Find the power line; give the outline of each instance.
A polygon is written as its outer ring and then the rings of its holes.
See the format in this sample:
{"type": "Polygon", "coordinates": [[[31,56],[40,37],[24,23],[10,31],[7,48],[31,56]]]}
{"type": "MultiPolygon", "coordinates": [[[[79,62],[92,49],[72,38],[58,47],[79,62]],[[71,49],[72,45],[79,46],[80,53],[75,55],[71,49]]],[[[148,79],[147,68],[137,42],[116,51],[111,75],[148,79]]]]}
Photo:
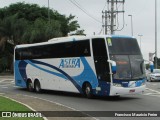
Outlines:
{"type": "Polygon", "coordinates": [[[107,0],[106,1],[102,11],[104,11],[105,8],[108,2],[107,1],[107,0]]]}
{"type": "Polygon", "coordinates": [[[78,7],[80,10],[83,11],[84,13],[97,22],[99,23],[103,23],[95,18],[91,15],[85,10],[83,8],[82,9],[78,2],[74,0],[72,1],[72,0],[69,0],[72,4],[74,4],[76,7],[78,7]],[[74,2],[73,2],[74,1],[74,2]]]}
{"type": "Polygon", "coordinates": [[[102,11],[103,12],[101,13],[106,15],[102,15],[102,19],[105,19],[105,25],[101,25],[103,26],[105,30],[105,34],[114,34],[115,31],[120,31],[124,28],[124,4],[125,0],[107,0],[108,6],[107,5],[108,10],[102,11]],[[123,13],[123,25],[121,29],[119,29],[119,15],[117,14],[122,13],[123,13]],[[119,8],[122,4],[123,5],[122,8],[123,10],[121,11],[119,11],[119,8]],[[115,3],[116,5],[116,10],[115,7],[115,3]],[[119,3],[119,6],[118,5],[119,3]],[[116,27],[118,28],[115,28],[116,27]]]}

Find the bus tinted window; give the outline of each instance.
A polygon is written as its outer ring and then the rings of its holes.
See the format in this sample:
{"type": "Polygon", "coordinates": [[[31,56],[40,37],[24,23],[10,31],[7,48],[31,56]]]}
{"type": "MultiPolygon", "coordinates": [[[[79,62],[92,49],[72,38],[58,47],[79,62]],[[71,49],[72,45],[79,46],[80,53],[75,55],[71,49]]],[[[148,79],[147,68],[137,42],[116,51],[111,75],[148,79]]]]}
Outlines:
{"type": "Polygon", "coordinates": [[[110,54],[119,54],[117,55],[122,54],[138,55],[141,55],[141,53],[136,39],[130,38],[114,38],[110,39],[112,38],[107,38],[108,46],[110,54]]]}
{"type": "Polygon", "coordinates": [[[94,41],[92,42],[93,48],[95,45],[96,49],[93,49],[94,56],[102,56],[106,57],[107,55],[106,49],[105,42],[103,38],[97,38],[92,40],[94,41]]]}
{"type": "Polygon", "coordinates": [[[89,40],[84,40],[82,41],[78,41],[62,43],[53,44],[37,46],[32,47],[22,48],[16,49],[16,53],[15,56],[16,60],[32,59],[36,59],[53,58],[76,57],[91,56],[90,49],[90,47],[89,40]]]}

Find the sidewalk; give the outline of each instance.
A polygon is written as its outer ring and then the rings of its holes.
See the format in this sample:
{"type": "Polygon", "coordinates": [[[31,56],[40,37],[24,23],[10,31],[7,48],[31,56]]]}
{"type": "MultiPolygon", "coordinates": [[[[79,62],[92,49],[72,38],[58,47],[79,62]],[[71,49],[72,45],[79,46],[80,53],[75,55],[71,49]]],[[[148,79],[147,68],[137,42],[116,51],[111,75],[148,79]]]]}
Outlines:
{"type": "MultiPolygon", "coordinates": [[[[55,102],[48,101],[41,99],[35,97],[35,98],[32,97],[19,94],[4,94],[4,96],[6,96],[15,100],[23,103],[29,106],[35,110],[38,111],[74,111],[71,109],[66,107],[59,104],[53,103],[55,102]]],[[[89,117],[47,117],[48,120],[93,120],[93,118],[89,117]]]]}

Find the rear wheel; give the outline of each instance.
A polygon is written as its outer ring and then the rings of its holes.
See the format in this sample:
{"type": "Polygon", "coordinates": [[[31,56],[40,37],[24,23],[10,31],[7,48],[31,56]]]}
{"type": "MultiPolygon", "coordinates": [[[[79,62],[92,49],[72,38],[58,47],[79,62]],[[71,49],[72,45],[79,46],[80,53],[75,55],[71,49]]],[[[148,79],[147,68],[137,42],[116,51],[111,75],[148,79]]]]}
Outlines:
{"type": "Polygon", "coordinates": [[[87,98],[89,98],[89,99],[93,97],[92,88],[90,84],[88,83],[86,83],[85,86],[84,92],[87,98]]]}
{"type": "Polygon", "coordinates": [[[37,80],[36,79],[34,86],[34,88],[35,92],[40,93],[41,91],[41,86],[39,81],[37,80]]]}
{"type": "Polygon", "coordinates": [[[33,85],[31,80],[28,80],[27,83],[27,90],[31,92],[33,91],[33,85]]]}

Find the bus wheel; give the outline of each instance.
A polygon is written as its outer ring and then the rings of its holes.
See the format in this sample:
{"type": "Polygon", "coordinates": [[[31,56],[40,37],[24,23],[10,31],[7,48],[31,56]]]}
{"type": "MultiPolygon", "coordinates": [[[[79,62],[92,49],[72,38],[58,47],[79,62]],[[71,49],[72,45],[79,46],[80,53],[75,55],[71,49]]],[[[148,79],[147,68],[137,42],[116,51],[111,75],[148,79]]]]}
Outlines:
{"type": "Polygon", "coordinates": [[[34,88],[35,92],[40,93],[41,91],[41,86],[39,81],[37,79],[34,84],[34,88]]]}
{"type": "Polygon", "coordinates": [[[85,90],[84,91],[87,98],[91,99],[93,96],[92,92],[92,88],[90,84],[88,83],[86,83],[85,86],[85,90]]]}
{"type": "Polygon", "coordinates": [[[33,91],[33,87],[32,82],[33,81],[29,80],[27,82],[27,90],[31,92],[33,91]]]}

